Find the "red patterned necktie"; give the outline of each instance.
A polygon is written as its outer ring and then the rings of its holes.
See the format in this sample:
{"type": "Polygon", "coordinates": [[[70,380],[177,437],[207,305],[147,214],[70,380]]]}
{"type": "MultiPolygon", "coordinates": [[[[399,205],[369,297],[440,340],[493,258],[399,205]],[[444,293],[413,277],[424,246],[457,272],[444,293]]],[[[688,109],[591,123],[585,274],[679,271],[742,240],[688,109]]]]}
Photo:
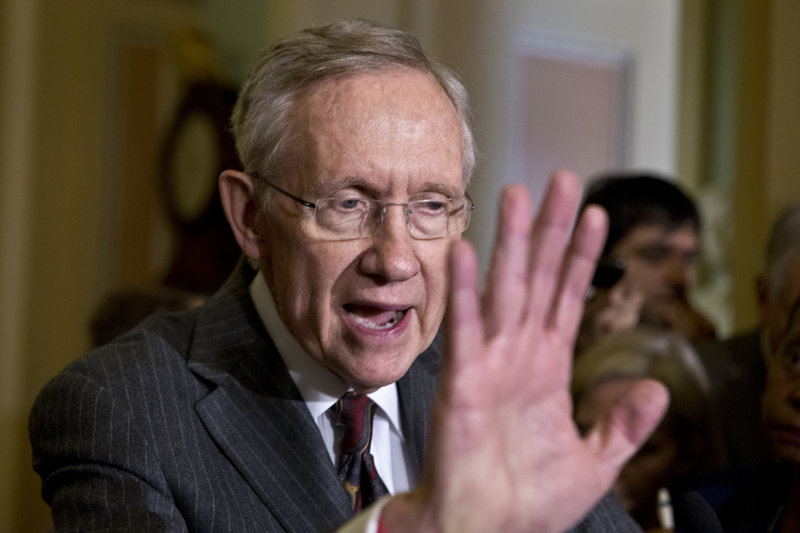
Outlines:
{"type": "Polygon", "coordinates": [[[336,415],[335,428],[340,454],[337,467],[339,477],[351,497],[351,503],[355,513],[389,492],[376,471],[370,449],[372,434],[372,421],[376,404],[366,396],[347,392],[334,407],[336,415]]]}

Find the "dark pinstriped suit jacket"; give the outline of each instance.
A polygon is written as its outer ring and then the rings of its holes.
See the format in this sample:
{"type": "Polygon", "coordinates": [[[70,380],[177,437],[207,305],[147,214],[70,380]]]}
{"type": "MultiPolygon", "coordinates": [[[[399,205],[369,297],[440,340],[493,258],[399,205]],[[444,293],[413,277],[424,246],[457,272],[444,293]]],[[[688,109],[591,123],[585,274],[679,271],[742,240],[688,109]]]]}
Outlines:
{"type": "MultiPolygon", "coordinates": [[[[29,421],[35,468],[42,478],[44,499],[51,505],[57,530],[206,531],[312,532],[331,531],[352,517],[348,497],[340,484],[316,426],[257,315],[247,290],[254,271],[243,265],[219,292],[202,307],[188,312],[151,318],[128,334],[74,362],[48,384],[39,395],[29,421]]],[[[415,461],[421,465],[440,364],[438,342],[421,355],[398,384],[402,421],[415,461]]],[[[606,499],[592,511],[577,531],[639,531],[613,499],[606,499]]]]}

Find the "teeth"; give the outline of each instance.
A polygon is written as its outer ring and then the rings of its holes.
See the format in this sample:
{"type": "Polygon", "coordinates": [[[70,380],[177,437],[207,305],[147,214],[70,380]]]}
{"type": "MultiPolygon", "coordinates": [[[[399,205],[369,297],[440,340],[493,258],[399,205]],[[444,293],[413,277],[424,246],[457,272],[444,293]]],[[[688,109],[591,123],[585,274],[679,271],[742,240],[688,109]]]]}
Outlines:
{"type": "Polygon", "coordinates": [[[384,330],[389,329],[402,319],[404,315],[404,311],[395,311],[391,318],[386,323],[382,324],[377,323],[367,318],[351,313],[349,313],[354,319],[358,323],[368,328],[376,330],[384,330]]]}

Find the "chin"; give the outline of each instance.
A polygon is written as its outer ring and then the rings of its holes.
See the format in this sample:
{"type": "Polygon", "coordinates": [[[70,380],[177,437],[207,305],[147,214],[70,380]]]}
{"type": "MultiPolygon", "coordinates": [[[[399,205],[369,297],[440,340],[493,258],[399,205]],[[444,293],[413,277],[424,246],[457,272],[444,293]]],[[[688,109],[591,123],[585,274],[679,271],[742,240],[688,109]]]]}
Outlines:
{"type": "Polygon", "coordinates": [[[396,382],[404,376],[416,357],[408,358],[399,358],[399,360],[388,361],[384,360],[375,361],[375,356],[373,355],[370,360],[359,365],[355,368],[349,369],[340,376],[347,384],[357,390],[369,392],[396,382]]]}

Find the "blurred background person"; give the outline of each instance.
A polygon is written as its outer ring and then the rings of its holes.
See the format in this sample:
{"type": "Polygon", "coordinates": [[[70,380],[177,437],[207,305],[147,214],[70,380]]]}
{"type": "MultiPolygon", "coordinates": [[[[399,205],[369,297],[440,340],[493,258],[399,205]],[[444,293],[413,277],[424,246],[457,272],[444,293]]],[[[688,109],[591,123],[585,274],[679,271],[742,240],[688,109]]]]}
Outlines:
{"type": "Polygon", "coordinates": [[[784,208],[773,224],[765,251],[762,271],[755,284],[760,320],[755,328],[721,341],[702,344],[697,348],[709,373],[714,398],[718,405],[726,453],[731,466],[760,465],[771,456],[769,443],[762,429],[760,403],[766,377],[766,363],[769,355],[775,353],[786,330],[792,304],[800,295],[800,203],[784,208]]]}
{"type": "Polygon", "coordinates": [[[674,183],[658,175],[617,173],[602,175],[592,180],[585,195],[584,205],[598,204],[608,212],[610,225],[608,236],[594,284],[595,290],[587,302],[576,351],[579,354],[606,335],[642,324],[662,327],[679,335],[693,344],[716,337],[714,324],[689,301],[689,293],[696,281],[700,241],[701,218],[695,203],[674,183]]]}
{"type": "Polygon", "coordinates": [[[766,434],[771,442],[772,458],[755,469],[746,470],[747,475],[741,475],[741,468],[734,468],[735,475],[725,480],[734,485],[724,487],[732,494],[729,498],[717,506],[717,512],[726,533],[750,533],[754,532],[791,533],[800,531],[800,297],[786,315],[787,320],[783,334],[775,332],[780,338],[778,350],[766,356],[767,371],[763,399],[760,403],[766,434]]]}
{"type": "Polygon", "coordinates": [[[773,530],[784,533],[800,531],[800,299],[797,299],[789,316],[789,323],[787,332],[776,355],[769,356],[766,386],[762,404],[764,422],[769,436],[772,442],[775,455],[789,480],[788,486],[784,486],[782,497],[774,502],[779,505],[780,513],[773,530]]]}
{"type": "Polygon", "coordinates": [[[157,312],[179,311],[193,308],[202,304],[206,297],[178,289],[160,286],[141,288],[127,288],[111,291],[101,300],[90,319],[89,330],[91,347],[101,346],[130,330],[145,318],[157,312]]]}
{"type": "Polygon", "coordinates": [[[632,381],[642,378],[651,378],[662,382],[670,392],[670,405],[664,419],[642,448],[623,468],[614,486],[614,490],[625,508],[646,531],[661,531],[656,509],[658,489],[666,488],[675,495],[693,484],[694,477],[715,461],[717,434],[710,400],[708,378],[696,353],[686,341],[672,333],[645,326],[608,335],[584,353],[575,363],[572,385],[575,422],[582,431],[591,426],[603,410],[628,389],[632,381]]]}

